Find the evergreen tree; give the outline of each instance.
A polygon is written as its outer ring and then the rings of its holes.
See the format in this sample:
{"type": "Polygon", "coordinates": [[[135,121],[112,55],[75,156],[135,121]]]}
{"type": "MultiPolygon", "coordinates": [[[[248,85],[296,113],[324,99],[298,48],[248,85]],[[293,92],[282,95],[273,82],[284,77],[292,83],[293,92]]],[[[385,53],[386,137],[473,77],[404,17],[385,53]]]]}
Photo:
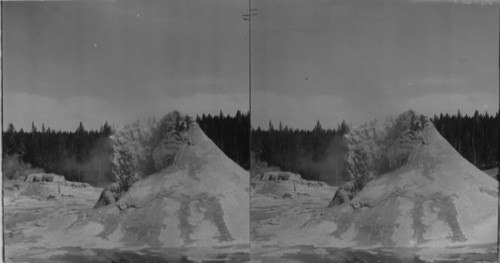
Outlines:
{"type": "Polygon", "coordinates": [[[274,127],[271,120],[269,120],[268,130],[271,132],[274,131],[274,127]]]}
{"type": "Polygon", "coordinates": [[[31,132],[33,136],[37,131],[37,129],[34,123],[35,122],[32,122],[32,125],[31,132]]]}

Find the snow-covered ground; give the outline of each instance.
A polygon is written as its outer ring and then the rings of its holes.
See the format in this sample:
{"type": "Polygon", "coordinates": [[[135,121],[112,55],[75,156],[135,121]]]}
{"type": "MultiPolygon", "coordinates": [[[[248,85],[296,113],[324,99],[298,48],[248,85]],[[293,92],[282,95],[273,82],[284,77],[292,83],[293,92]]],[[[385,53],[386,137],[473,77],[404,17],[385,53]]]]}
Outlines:
{"type": "MultiPolygon", "coordinates": [[[[34,182],[4,181],[4,229],[5,257],[7,262],[15,262],[15,260],[22,259],[21,262],[29,262],[28,255],[36,255],[40,259],[46,259],[50,257],[52,253],[48,253],[51,249],[46,249],[41,246],[37,247],[37,241],[44,238],[42,232],[35,234],[40,230],[47,226],[47,221],[59,219],[57,223],[64,224],[63,220],[74,216],[82,211],[92,208],[99,196],[103,188],[96,188],[85,184],[69,182],[34,182]]],[[[57,237],[46,237],[48,242],[59,243],[66,240],[57,240],[57,237]]]]}

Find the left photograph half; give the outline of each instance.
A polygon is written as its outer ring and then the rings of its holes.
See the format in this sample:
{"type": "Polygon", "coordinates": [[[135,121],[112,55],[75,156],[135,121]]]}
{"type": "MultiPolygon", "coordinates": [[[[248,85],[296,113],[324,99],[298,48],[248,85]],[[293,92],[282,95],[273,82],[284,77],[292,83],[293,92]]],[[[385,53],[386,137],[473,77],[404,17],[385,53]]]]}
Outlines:
{"type": "Polygon", "coordinates": [[[248,2],[243,0],[183,1],[119,1],[2,2],[2,157],[4,262],[248,262],[250,245],[249,232],[249,137],[250,125],[248,75],[248,22],[241,18],[248,10],[248,2]]]}

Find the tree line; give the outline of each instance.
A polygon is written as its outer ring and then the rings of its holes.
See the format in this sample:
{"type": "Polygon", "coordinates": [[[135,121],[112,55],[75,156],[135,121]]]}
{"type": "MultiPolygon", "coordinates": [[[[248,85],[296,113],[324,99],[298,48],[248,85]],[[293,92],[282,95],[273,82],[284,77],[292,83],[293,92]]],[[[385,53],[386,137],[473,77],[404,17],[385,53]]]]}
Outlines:
{"type": "Polygon", "coordinates": [[[276,129],[270,120],[268,130],[264,130],[259,127],[253,130],[251,138],[252,142],[251,149],[254,157],[257,162],[264,162],[270,166],[276,166],[286,171],[290,171],[301,174],[304,179],[311,180],[315,180],[328,181],[335,184],[341,181],[341,175],[344,169],[343,160],[344,146],[341,142],[342,138],[349,130],[349,125],[344,121],[335,128],[324,129],[318,120],[316,124],[312,130],[294,129],[284,126],[280,123],[276,129]]]}
{"type": "MultiPolygon", "coordinates": [[[[341,138],[349,131],[349,125],[344,121],[335,128],[324,129],[318,120],[312,130],[292,129],[279,123],[277,128],[270,120],[267,130],[259,128],[250,130],[250,114],[238,111],[234,116],[226,115],[221,112],[217,115],[205,114],[195,117],[201,129],[227,156],[246,169],[250,169],[250,150],[256,161],[301,174],[304,179],[325,181],[335,184],[341,183],[344,170],[344,150],[341,138]],[[252,145],[248,142],[251,134],[252,145]]],[[[88,182],[95,185],[102,185],[109,182],[109,155],[110,147],[107,139],[114,129],[107,122],[97,130],[86,130],[81,122],[74,132],[53,130],[42,125],[39,130],[33,122],[30,131],[16,130],[12,123],[8,124],[7,128],[3,133],[3,139],[4,176],[14,176],[6,172],[5,160],[19,159],[20,162],[42,169],[46,172],[64,175],[67,180],[88,182]]],[[[498,156],[499,134],[498,129],[499,115],[480,114],[477,110],[473,116],[463,115],[459,112],[454,115],[444,114],[436,115],[431,119],[438,131],[463,157],[481,169],[488,169],[498,166],[498,156]]]]}
{"type": "Polygon", "coordinates": [[[467,115],[463,116],[459,110],[456,115],[442,114],[436,115],[431,119],[436,128],[445,139],[466,159],[480,169],[486,169],[493,168],[498,166],[499,152],[499,118],[498,111],[494,116],[487,113],[481,114],[476,110],[472,116],[467,115]]]}
{"type": "Polygon", "coordinates": [[[209,138],[230,158],[241,166],[246,169],[250,169],[250,148],[249,144],[250,132],[250,116],[249,112],[245,113],[242,113],[238,110],[234,116],[224,115],[221,110],[219,114],[212,116],[211,114],[199,116],[195,118],[200,127],[209,138]]]}
{"type": "MultiPolygon", "coordinates": [[[[280,123],[277,129],[270,120],[268,129],[264,130],[259,127],[251,132],[252,143],[251,147],[253,162],[258,164],[263,163],[268,166],[277,166],[283,170],[298,173],[306,180],[319,180],[334,184],[340,184],[345,178],[345,159],[344,154],[346,149],[341,137],[349,131],[349,127],[344,121],[335,129],[323,129],[319,121],[312,130],[302,130],[283,127],[280,123]]],[[[471,116],[463,115],[459,112],[455,115],[441,114],[430,119],[436,128],[447,141],[466,159],[480,169],[488,169],[498,166],[498,147],[499,143],[498,134],[499,120],[498,113],[494,116],[487,113],[481,114],[477,111],[471,116]]]]}
{"type": "Polygon", "coordinates": [[[104,184],[109,181],[109,153],[110,147],[107,138],[112,133],[112,129],[108,122],[101,126],[99,130],[86,130],[81,121],[74,132],[55,130],[48,128],[43,124],[39,130],[32,121],[31,131],[25,131],[21,128],[18,132],[12,123],[9,123],[2,137],[3,143],[2,148],[4,177],[11,179],[23,175],[16,165],[21,166],[28,165],[35,168],[40,169],[48,173],[54,173],[64,175],[67,180],[82,182],[88,182],[95,185],[104,184]]]}
{"type": "MultiPolygon", "coordinates": [[[[107,122],[97,130],[87,130],[80,121],[75,131],[57,131],[47,127],[43,123],[39,130],[33,122],[30,131],[17,130],[13,124],[9,123],[2,137],[2,149],[4,178],[13,179],[29,171],[44,171],[48,173],[53,173],[64,175],[67,180],[89,183],[102,186],[108,184],[111,178],[110,157],[111,146],[108,138],[113,132],[114,128],[107,122]]],[[[221,113],[217,116],[203,115],[196,118],[201,128],[214,143],[227,155],[244,168],[249,168],[249,113],[243,114],[239,111],[233,116],[225,115],[221,113]]]]}

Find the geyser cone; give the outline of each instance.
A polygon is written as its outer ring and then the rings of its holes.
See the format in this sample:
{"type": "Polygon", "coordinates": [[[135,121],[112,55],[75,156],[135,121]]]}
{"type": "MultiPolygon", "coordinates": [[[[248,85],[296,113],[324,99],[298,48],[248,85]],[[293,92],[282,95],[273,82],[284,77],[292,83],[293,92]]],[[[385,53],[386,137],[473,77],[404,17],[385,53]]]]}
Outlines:
{"type": "Polygon", "coordinates": [[[497,238],[498,207],[497,206],[498,190],[496,181],[479,170],[465,159],[440,135],[431,122],[427,120],[420,131],[418,143],[412,145],[402,165],[391,172],[377,176],[366,184],[351,200],[340,205],[333,206],[323,218],[335,221],[336,229],[332,232],[335,237],[354,242],[359,245],[414,246],[440,245],[444,246],[496,242],[497,238]]]}
{"type": "Polygon", "coordinates": [[[175,155],[173,162],[167,168],[136,182],[122,198],[113,206],[108,208],[116,212],[106,218],[107,225],[105,231],[110,234],[115,231],[119,231],[124,234],[122,240],[128,243],[147,243],[154,246],[165,246],[172,247],[188,245],[205,246],[222,243],[248,243],[249,239],[248,229],[249,223],[249,193],[248,189],[249,181],[249,174],[227,157],[200,129],[197,124],[193,125],[188,131],[186,142],[175,155]]]}

